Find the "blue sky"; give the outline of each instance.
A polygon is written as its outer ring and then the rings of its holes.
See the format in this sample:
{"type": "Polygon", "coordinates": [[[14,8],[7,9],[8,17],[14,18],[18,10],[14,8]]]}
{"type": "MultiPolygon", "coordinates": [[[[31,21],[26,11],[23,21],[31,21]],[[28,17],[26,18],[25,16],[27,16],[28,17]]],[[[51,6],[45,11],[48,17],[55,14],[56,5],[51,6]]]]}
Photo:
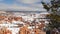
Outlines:
{"type": "MultiPolygon", "coordinates": [[[[26,11],[46,11],[43,7],[41,3],[42,0],[4,0],[0,0],[0,10],[13,10],[26,11]]],[[[48,0],[43,0],[44,2],[48,3],[50,1],[48,0]]]]}

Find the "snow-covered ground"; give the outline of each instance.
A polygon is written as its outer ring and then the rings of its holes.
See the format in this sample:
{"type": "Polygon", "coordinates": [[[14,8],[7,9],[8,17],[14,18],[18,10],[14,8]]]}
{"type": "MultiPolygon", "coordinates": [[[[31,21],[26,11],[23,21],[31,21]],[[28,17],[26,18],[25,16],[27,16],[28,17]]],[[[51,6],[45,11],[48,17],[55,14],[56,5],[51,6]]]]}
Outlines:
{"type": "Polygon", "coordinates": [[[9,27],[7,28],[17,27],[19,25],[9,24],[0,24],[0,27],[9,27]]]}
{"type": "MultiPolygon", "coordinates": [[[[0,24],[1,27],[5,27],[3,26],[8,27],[6,28],[12,32],[12,34],[18,34],[20,29],[19,27],[15,28],[12,26],[17,26],[19,25],[9,24],[0,24]]],[[[28,29],[36,28],[34,27],[36,26],[31,26],[33,27],[29,26],[28,29]]]]}
{"type": "Polygon", "coordinates": [[[12,34],[18,34],[19,30],[19,28],[7,28],[12,31],[12,34]]]}
{"type": "MultiPolygon", "coordinates": [[[[34,18],[45,18],[45,16],[46,14],[50,14],[49,13],[41,13],[34,15],[36,16],[32,15],[32,16],[26,14],[20,13],[15,13],[14,17],[15,16],[18,17],[22,17],[25,21],[29,21],[30,22],[34,20],[34,18]],[[45,15],[44,15],[44,14],[45,14],[45,15]]],[[[24,22],[20,21],[12,21],[12,24],[8,23],[10,24],[0,24],[0,27],[4,27],[4,26],[8,28],[8,29],[12,31],[12,34],[18,34],[19,28],[19,27],[14,28],[16,27],[13,26],[19,26],[15,24],[18,24],[16,23],[21,24],[26,24],[24,22]]],[[[48,21],[46,19],[40,19],[41,22],[42,20],[46,22],[44,23],[48,23],[48,21]]],[[[36,28],[34,26],[30,27],[29,25],[28,29],[36,28]]],[[[38,22],[40,20],[37,19],[36,21],[38,22]]],[[[38,29],[38,26],[37,27],[38,29]]]]}
{"type": "Polygon", "coordinates": [[[0,28],[3,27],[7,27],[7,29],[8,29],[13,32],[11,33],[14,34],[18,33],[19,29],[20,28],[16,28],[13,26],[17,26],[19,25],[9,24],[0,24],[0,28]]]}

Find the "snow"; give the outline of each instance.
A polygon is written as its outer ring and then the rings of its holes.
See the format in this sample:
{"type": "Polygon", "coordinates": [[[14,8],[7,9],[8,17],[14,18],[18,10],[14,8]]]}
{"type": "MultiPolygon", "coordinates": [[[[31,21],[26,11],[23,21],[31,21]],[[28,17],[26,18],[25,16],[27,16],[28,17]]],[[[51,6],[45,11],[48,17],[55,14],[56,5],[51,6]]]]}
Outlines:
{"type": "Polygon", "coordinates": [[[21,21],[12,21],[13,24],[25,24],[21,21]]]}
{"type": "MultiPolygon", "coordinates": [[[[12,24],[11,24],[8,22],[7,21],[8,24],[3,23],[5,24],[0,24],[0,27],[5,27],[3,26],[8,27],[8,29],[12,31],[12,34],[14,34],[18,33],[19,30],[20,29],[15,27],[14,29],[14,26],[19,26],[15,24],[23,24],[25,27],[25,23],[21,21],[14,21],[13,19],[12,24]]],[[[45,15],[43,14],[48,14],[50,13],[46,13],[42,12],[44,13],[36,14],[36,16],[32,15],[34,16],[29,16],[22,13],[21,14],[19,13],[15,13],[15,15],[13,16],[20,17],[21,17],[26,21],[30,22],[34,20],[34,18],[41,18],[45,18],[45,15]],[[44,15],[41,15],[42,14],[44,15]]],[[[41,21],[45,21],[45,23],[47,23],[49,22],[45,19],[40,19],[40,20],[41,21]]],[[[35,26],[29,26],[28,29],[30,29],[35,28],[35,26]]],[[[38,19],[35,21],[38,22],[39,20],[38,19]]],[[[37,26],[36,26],[37,29],[39,27],[37,26]]],[[[40,24],[42,23],[38,23],[40,24]]],[[[33,33],[34,33],[34,32],[33,31],[33,33]]]]}
{"type": "Polygon", "coordinates": [[[22,18],[26,21],[33,21],[34,19],[32,17],[28,16],[22,16],[22,18]]]}
{"type": "Polygon", "coordinates": [[[43,13],[39,13],[42,14],[51,14],[47,12],[41,12],[43,13]]]}
{"type": "Polygon", "coordinates": [[[12,31],[12,34],[17,34],[19,32],[19,28],[7,28],[12,31]]]}
{"type": "Polygon", "coordinates": [[[9,24],[0,24],[0,26],[3,26],[1,27],[6,26],[4,27],[9,27],[9,28],[14,26],[18,26],[19,25],[9,24]]]}
{"type": "Polygon", "coordinates": [[[12,34],[14,34],[18,33],[19,29],[20,28],[12,28],[13,26],[17,26],[19,25],[9,24],[0,24],[1,27],[5,27],[4,26],[8,28],[8,29],[12,31],[12,34]]]}
{"type": "Polygon", "coordinates": [[[32,29],[32,27],[28,27],[28,29],[32,29]]]}

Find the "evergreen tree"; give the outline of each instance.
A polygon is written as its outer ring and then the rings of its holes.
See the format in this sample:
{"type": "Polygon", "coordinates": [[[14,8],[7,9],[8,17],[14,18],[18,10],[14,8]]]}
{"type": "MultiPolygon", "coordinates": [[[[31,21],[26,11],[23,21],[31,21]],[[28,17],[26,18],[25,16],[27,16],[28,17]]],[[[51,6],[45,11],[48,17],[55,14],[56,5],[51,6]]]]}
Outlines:
{"type": "Polygon", "coordinates": [[[51,0],[49,4],[48,2],[46,5],[46,3],[42,1],[41,3],[42,3],[44,8],[48,11],[49,11],[53,12],[49,15],[47,15],[47,19],[48,17],[50,19],[50,23],[48,24],[48,28],[53,29],[51,28],[56,28],[60,27],[60,13],[59,15],[60,8],[60,0],[51,0]]]}

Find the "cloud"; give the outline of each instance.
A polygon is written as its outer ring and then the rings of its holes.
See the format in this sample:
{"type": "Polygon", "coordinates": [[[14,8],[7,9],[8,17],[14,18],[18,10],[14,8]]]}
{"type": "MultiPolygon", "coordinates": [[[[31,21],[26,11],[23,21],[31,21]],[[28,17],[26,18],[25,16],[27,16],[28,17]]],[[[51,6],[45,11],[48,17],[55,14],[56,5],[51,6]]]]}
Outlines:
{"type": "Polygon", "coordinates": [[[18,2],[28,4],[33,4],[41,1],[39,0],[15,0],[18,2]]]}
{"type": "Polygon", "coordinates": [[[36,5],[26,6],[19,6],[15,4],[13,5],[2,4],[4,3],[0,4],[0,10],[14,10],[25,11],[45,11],[47,10],[43,9],[41,3],[40,5],[36,5]],[[39,7],[40,7],[40,8],[39,9],[39,7]]]}
{"type": "Polygon", "coordinates": [[[43,1],[47,3],[48,3],[52,0],[15,0],[18,2],[26,4],[33,4],[43,1]]]}
{"type": "Polygon", "coordinates": [[[41,0],[44,1],[46,3],[50,3],[51,0],[41,0]]]}
{"type": "Polygon", "coordinates": [[[44,6],[40,3],[41,4],[37,4],[35,3],[40,2],[40,0],[17,0],[13,3],[15,4],[8,5],[10,4],[0,3],[0,10],[13,10],[16,11],[14,10],[23,11],[47,11],[42,7],[44,6]],[[27,4],[27,5],[26,6],[26,4],[27,4]]]}

